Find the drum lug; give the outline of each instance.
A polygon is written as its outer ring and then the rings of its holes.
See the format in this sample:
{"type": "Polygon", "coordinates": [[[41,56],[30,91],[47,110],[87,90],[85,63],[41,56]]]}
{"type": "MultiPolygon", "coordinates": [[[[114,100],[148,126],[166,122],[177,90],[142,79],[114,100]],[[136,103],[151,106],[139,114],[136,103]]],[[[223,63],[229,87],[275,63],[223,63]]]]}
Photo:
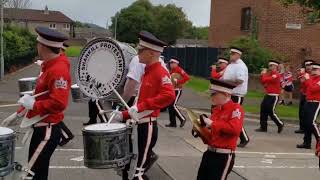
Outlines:
{"type": "Polygon", "coordinates": [[[15,162],[14,169],[18,171],[22,171],[23,166],[17,162],[15,162]]]}

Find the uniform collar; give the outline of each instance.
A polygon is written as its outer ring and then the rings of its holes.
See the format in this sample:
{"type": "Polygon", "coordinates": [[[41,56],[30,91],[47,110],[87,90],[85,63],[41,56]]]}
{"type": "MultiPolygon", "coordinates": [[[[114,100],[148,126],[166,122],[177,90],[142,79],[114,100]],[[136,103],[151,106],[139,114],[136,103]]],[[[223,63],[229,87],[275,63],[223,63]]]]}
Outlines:
{"type": "Polygon", "coordinates": [[[161,64],[160,62],[157,62],[150,65],[147,65],[145,68],[145,72],[147,73],[151,71],[157,67],[162,65],[161,64]]]}
{"type": "Polygon", "coordinates": [[[64,56],[65,55],[61,54],[59,56],[53,59],[46,61],[43,62],[42,67],[43,71],[48,68],[52,66],[58,62],[60,58],[64,56]]]}

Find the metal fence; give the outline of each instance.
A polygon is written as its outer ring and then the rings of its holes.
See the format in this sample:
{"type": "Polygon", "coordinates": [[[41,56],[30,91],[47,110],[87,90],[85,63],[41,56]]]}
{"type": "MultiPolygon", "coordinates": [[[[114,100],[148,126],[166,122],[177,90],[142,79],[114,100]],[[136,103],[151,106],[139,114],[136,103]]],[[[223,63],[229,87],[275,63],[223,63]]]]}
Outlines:
{"type": "Polygon", "coordinates": [[[198,47],[189,47],[181,48],[169,47],[164,50],[163,56],[165,57],[165,62],[168,62],[172,56],[176,56],[180,61],[180,65],[188,74],[192,75],[206,78],[210,76],[211,69],[210,66],[216,62],[219,52],[218,48],[198,47]]]}

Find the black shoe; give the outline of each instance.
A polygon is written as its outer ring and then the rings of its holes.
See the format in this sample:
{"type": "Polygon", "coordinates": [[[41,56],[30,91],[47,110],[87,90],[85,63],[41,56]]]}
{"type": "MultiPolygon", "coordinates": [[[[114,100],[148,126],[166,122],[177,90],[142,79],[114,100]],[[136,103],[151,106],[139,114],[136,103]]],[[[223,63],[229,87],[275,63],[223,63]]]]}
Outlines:
{"type": "Polygon", "coordinates": [[[184,126],[186,122],[186,120],[182,120],[184,121],[181,121],[180,128],[184,127],[184,126]]]}
{"type": "Polygon", "coordinates": [[[303,144],[299,144],[295,147],[297,148],[302,149],[311,149],[311,145],[309,144],[301,143],[303,144]]]}
{"type": "Polygon", "coordinates": [[[167,127],[171,127],[176,128],[177,126],[176,125],[168,124],[164,126],[167,127]]]}
{"type": "Polygon", "coordinates": [[[155,153],[153,151],[150,157],[149,163],[147,165],[146,163],[145,172],[144,170],[145,174],[153,165],[158,159],[160,157],[155,153]]]}
{"type": "Polygon", "coordinates": [[[283,130],[284,125],[280,125],[279,127],[278,125],[278,133],[280,134],[283,130]]]}
{"type": "Polygon", "coordinates": [[[290,106],[294,103],[290,102],[286,104],[288,105],[286,106],[290,106]]]}
{"type": "Polygon", "coordinates": [[[294,133],[299,134],[304,134],[304,130],[298,129],[300,130],[295,130],[294,133]]]}
{"type": "Polygon", "coordinates": [[[244,148],[249,142],[250,141],[246,141],[244,142],[240,142],[237,146],[237,147],[244,148]]]}
{"type": "Polygon", "coordinates": [[[282,99],[282,101],[280,101],[279,105],[285,105],[285,103],[282,99]]]}
{"type": "Polygon", "coordinates": [[[255,129],[256,132],[267,132],[267,129],[257,128],[259,129],[255,129]]]}
{"type": "Polygon", "coordinates": [[[75,137],[73,135],[71,136],[70,137],[66,139],[62,139],[59,144],[60,147],[61,145],[61,147],[65,145],[75,137]]]}

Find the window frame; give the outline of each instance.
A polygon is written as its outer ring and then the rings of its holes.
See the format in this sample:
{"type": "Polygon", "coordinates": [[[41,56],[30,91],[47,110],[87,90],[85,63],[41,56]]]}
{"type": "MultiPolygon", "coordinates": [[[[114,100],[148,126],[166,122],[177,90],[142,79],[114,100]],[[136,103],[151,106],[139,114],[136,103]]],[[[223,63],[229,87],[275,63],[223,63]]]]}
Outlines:
{"type": "Polygon", "coordinates": [[[251,24],[252,22],[252,8],[250,7],[246,7],[241,9],[241,21],[240,30],[243,31],[247,32],[251,30],[252,26],[251,24]],[[246,13],[250,12],[249,13],[249,14],[246,13]]]}
{"type": "Polygon", "coordinates": [[[57,24],[55,23],[50,23],[49,26],[50,29],[57,29],[57,24]]]}

